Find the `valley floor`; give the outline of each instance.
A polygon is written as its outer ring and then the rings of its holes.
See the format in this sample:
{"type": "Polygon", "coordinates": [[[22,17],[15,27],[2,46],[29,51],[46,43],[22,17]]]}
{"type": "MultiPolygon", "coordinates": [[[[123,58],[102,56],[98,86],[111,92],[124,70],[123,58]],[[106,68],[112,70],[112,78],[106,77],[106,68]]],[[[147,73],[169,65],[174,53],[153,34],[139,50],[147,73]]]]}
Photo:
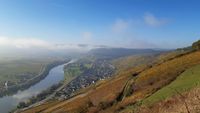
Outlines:
{"type": "MultiPolygon", "coordinates": [[[[176,52],[172,52],[168,54],[162,55],[156,58],[155,62],[151,62],[143,65],[138,65],[132,68],[118,72],[117,75],[105,80],[97,82],[96,84],[90,86],[85,89],[78,95],[68,100],[58,102],[56,101],[52,103],[46,103],[40,106],[32,108],[28,110],[24,111],[24,113],[40,112],[45,113],[61,113],[65,112],[70,113],[182,113],[198,113],[200,110],[200,87],[199,83],[200,79],[200,51],[187,51],[182,53],[176,52]]],[[[124,62],[128,62],[123,60],[122,60],[124,62]]]]}

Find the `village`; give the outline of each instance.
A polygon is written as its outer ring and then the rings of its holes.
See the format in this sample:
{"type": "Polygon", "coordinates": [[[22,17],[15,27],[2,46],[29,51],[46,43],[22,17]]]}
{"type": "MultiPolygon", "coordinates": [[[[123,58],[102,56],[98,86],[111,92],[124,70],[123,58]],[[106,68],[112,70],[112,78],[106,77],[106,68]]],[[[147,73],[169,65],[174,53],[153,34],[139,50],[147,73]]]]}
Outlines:
{"type": "MultiPolygon", "coordinates": [[[[79,76],[74,79],[69,83],[61,90],[56,93],[55,98],[59,99],[60,100],[68,99],[77,91],[83,88],[85,88],[91,85],[96,83],[97,81],[106,79],[110,77],[114,74],[115,70],[115,67],[110,64],[105,60],[97,60],[93,62],[92,61],[92,66],[89,68],[84,70],[79,76]]],[[[78,66],[82,66],[84,65],[80,65],[78,66]]],[[[80,62],[75,62],[78,63],[80,62]]]]}

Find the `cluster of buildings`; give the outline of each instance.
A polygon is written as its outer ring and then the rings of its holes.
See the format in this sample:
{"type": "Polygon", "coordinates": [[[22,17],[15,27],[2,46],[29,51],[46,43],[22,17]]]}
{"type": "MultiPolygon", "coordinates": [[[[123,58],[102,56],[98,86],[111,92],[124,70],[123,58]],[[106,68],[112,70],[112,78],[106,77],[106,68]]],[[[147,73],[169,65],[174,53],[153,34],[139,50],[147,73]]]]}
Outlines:
{"type": "Polygon", "coordinates": [[[114,74],[115,70],[114,66],[113,66],[104,60],[96,60],[98,61],[94,61],[91,67],[91,68],[84,70],[83,73],[74,79],[69,83],[61,90],[57,92],[55,97],[59,99],[60,100],[67,99],[71,97],[74,93],[75,92],[92,84],[95,84],[97,81],[102,80],[103,80],[110,77],[114,74]]]}

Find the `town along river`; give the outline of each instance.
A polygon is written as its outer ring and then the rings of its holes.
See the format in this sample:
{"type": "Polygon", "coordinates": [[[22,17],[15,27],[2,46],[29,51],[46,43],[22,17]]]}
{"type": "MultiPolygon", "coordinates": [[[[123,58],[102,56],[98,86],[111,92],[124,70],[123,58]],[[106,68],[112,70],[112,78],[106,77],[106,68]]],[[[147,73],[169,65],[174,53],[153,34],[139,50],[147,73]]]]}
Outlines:
{"type": "Polygon", "coordinates": [[[64,80],[64,72],[63,70],[65,65],[69,64],[70,63],[74,61],[70,61],[70,62],[55,67],[51,69],[49,73],[44,79],[32,86],[25,90],[21,91],[19,90],[16,94],[9,96],[4,96],[0,98],[0,113],[7,113],[12,110],[16,108],[19,102],[26,100],[31,97],[36,95],[42,91],[50,87],[55,84],[59,83],[62,80],[64,80]]]}

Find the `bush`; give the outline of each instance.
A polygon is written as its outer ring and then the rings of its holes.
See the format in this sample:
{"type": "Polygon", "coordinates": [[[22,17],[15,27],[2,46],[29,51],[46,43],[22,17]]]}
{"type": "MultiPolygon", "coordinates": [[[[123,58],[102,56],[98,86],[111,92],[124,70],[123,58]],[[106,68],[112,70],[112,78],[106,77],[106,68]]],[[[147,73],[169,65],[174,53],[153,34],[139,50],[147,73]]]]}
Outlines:
{"type": "Polygon", "coordinates": [[[200,50],[200,40],[197,41],[192,44],[192,48],[195,50],[200,50]]]}
{"type": "Polygon", "coordinates": [[[22,108],[27,107],[26,103],[24,102],[20,102],[17,107],[18,108],[22,108]]]}

